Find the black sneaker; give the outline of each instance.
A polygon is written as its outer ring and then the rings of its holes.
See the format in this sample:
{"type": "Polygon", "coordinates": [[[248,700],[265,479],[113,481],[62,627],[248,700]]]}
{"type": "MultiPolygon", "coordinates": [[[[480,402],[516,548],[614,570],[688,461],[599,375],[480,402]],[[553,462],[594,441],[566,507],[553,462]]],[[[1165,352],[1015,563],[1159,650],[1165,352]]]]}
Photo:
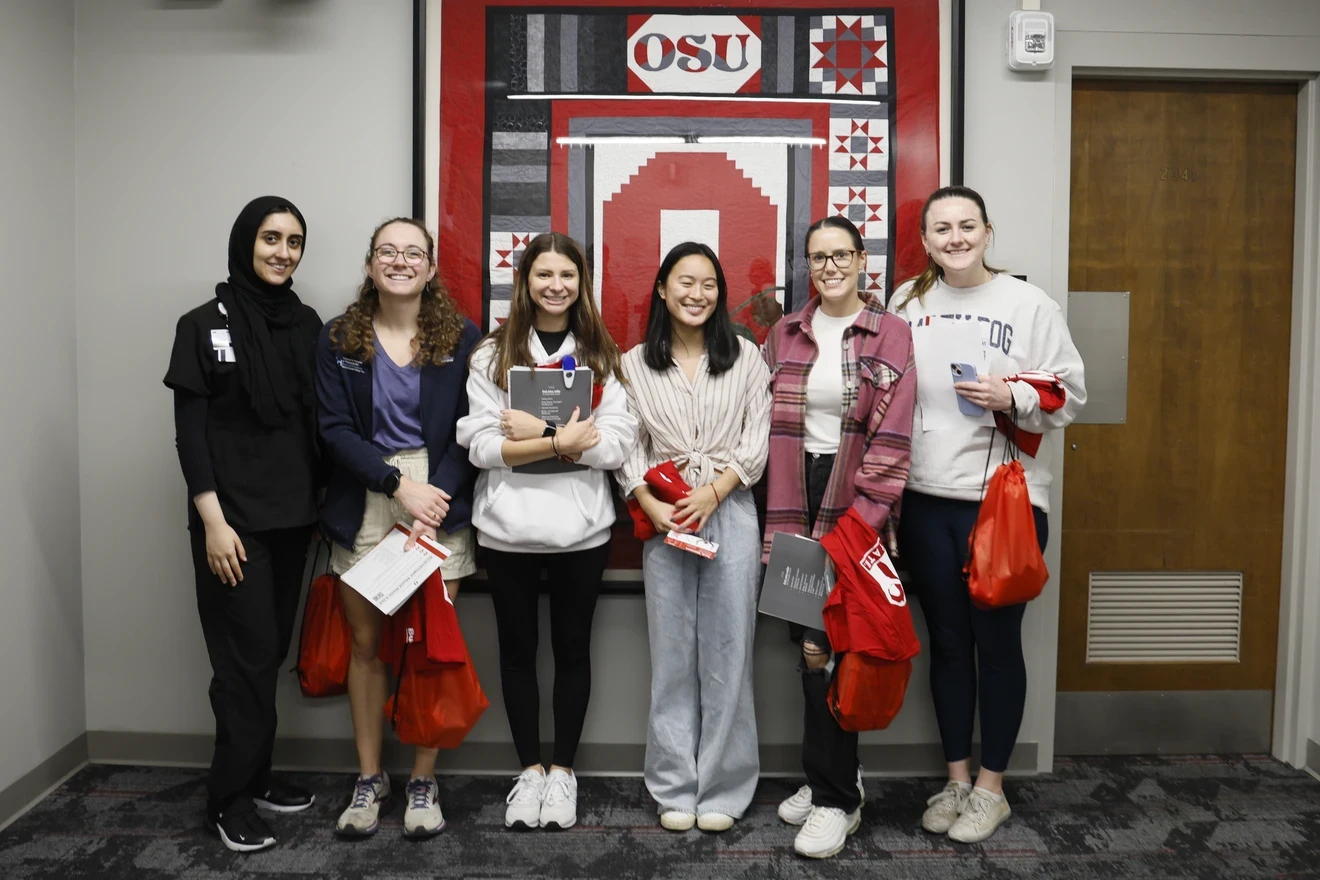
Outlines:
{"type": "Polygon", "coordinates": [[[218,835],[228,849],[235,852],[250,853],[273,847],[276,843],[275,837],[263,819],[253,811],[235,811],[231,810],[221,814],[217,819],[208,818],[207,823],[210,830],[218,835]]]}
{"type": "Polygon", "coordinates": [[[253,794],[253,802],[258,808],[281,813],[293,813],[302,811],[314,805],[315,799],[313,793],[273,776],[268,779],[265,792],[253,794]]]}

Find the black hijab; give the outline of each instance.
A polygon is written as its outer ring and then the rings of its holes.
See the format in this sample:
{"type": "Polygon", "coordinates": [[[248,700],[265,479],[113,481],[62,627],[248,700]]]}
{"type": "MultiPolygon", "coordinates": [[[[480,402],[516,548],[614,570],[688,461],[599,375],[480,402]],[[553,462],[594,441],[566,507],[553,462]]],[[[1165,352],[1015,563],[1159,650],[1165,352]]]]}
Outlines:
{"type": "Polygon", "coordinates": [[[315,340],[301,321],[302,306],[289,281],[274,287],[257,276],[254,266],[254,251],[257,235],[265,218],[274,213],[292,213],[306,233],[306,223],[300,211],[287,199],[264,195],[245,205],[231,228],[228,249],[228,280],[217,285],[216,293],[227,313],[240,382],[261,422],[269,427],[279,427],[310,403],[315,340]]]}

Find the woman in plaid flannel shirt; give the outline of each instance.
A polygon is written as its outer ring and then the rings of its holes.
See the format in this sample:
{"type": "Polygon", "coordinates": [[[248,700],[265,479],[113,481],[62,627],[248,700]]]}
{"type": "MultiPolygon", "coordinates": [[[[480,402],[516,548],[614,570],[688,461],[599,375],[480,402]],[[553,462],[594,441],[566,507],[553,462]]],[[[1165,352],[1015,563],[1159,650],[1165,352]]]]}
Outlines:
{"type": "MultiPolygon", "coordinates": [[[[911,332],[907,325],[886,311],[880,299],[857,287],[867,258],[861,234],[849,220],[835,215],[816,222],[808,231],[806,250],[815,294],[802,311],[784,317],[771,332],[763,354],[772,371],[772,399],[764,561],[776,530],[820,539],[850,507],[881,535],[893,536],[898,504],[908,475],[916,381],[911,332]]],[[[862,793],[857,755],[857,734],[841,730],[826,703],[832,670],[830,646],[822,630],[793,633],[802,645],[801,671],[805,702],[802,760],[808,784],[779,806],[779,816],[788,823],[802,826],[794,845],[799,854],[820,859],[836,855],[859,825],[862,793]]]]}

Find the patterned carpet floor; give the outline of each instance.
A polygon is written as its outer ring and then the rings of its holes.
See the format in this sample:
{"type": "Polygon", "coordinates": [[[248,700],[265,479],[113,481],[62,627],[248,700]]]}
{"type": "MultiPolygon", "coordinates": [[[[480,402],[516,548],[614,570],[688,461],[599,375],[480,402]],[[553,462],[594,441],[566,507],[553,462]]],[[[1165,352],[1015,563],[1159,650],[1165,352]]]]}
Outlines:
{"type": "Polygon", "coordinates": [[[1026,878],[1126,880],[1130,878],[1320,878],[1320,781],[1264,756],[1060,759],[1053,774],[1011,780],[1007,790],[1015,814],[989,842],[967,847],[921,831],[917,823],[925,798],[936,790],[935,779],[868,779],[863,825],[840,856],[820,863],[795,857],[792,830],[776,819],[775,804],[796,789],[797,780],[764,779],[749,814],[724,835],[664,832],[640,778],[581,778],[578,827],[563,833],[508,832],[501,825],[509,779],[458,775],[440,778],[448,830],[430,841],[412,842],[400,837],[402,803],[391,804],[375,839],[342,843],[332,835],[334,819],[350,792],[348,775],[303,772],[292,777],[315,792],[319,802],[305,813],[269,819],[281,843],[274,849],[248,856],[231,854],[203,829],[204,778],[199,770],[89,765],[0,834],[0,878],[248,880],[328,878],[332,880],[420,880],[424,878],[772,878],[1026,878]]]}

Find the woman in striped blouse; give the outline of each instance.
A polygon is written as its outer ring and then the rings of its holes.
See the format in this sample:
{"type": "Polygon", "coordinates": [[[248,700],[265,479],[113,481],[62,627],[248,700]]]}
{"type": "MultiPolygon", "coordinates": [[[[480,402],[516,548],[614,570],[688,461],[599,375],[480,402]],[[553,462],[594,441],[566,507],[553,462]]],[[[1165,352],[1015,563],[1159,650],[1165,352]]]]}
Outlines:
{"type": "Polygon", "coordinates": [[[639,441],[618,474],[624,493],[635,498],[659,534],[644,544],[643,565],[652,669],[651,703],[645,770],[646,785],[659,806],[661,826],[673,831],[726,831],[751,803],[760,769],[752,693],[752,661],[760,547],[756,508],[748,488],[762,476],[768,456],[769,373],[754,343],[736,335],[727,309],[727,283],[715,253],[705,245],[689,242],[674,247],[661,263],[654,286],[645,341],[623,356],[629,406],[639,425],[639,441]],[[692,491],[672,506],[653,496],[644,479],[649,468],[672,459],[692,491]],[[664,542],[670,531],[696,534],[719,545],[715,557],[708,559],[664,542]]]}

